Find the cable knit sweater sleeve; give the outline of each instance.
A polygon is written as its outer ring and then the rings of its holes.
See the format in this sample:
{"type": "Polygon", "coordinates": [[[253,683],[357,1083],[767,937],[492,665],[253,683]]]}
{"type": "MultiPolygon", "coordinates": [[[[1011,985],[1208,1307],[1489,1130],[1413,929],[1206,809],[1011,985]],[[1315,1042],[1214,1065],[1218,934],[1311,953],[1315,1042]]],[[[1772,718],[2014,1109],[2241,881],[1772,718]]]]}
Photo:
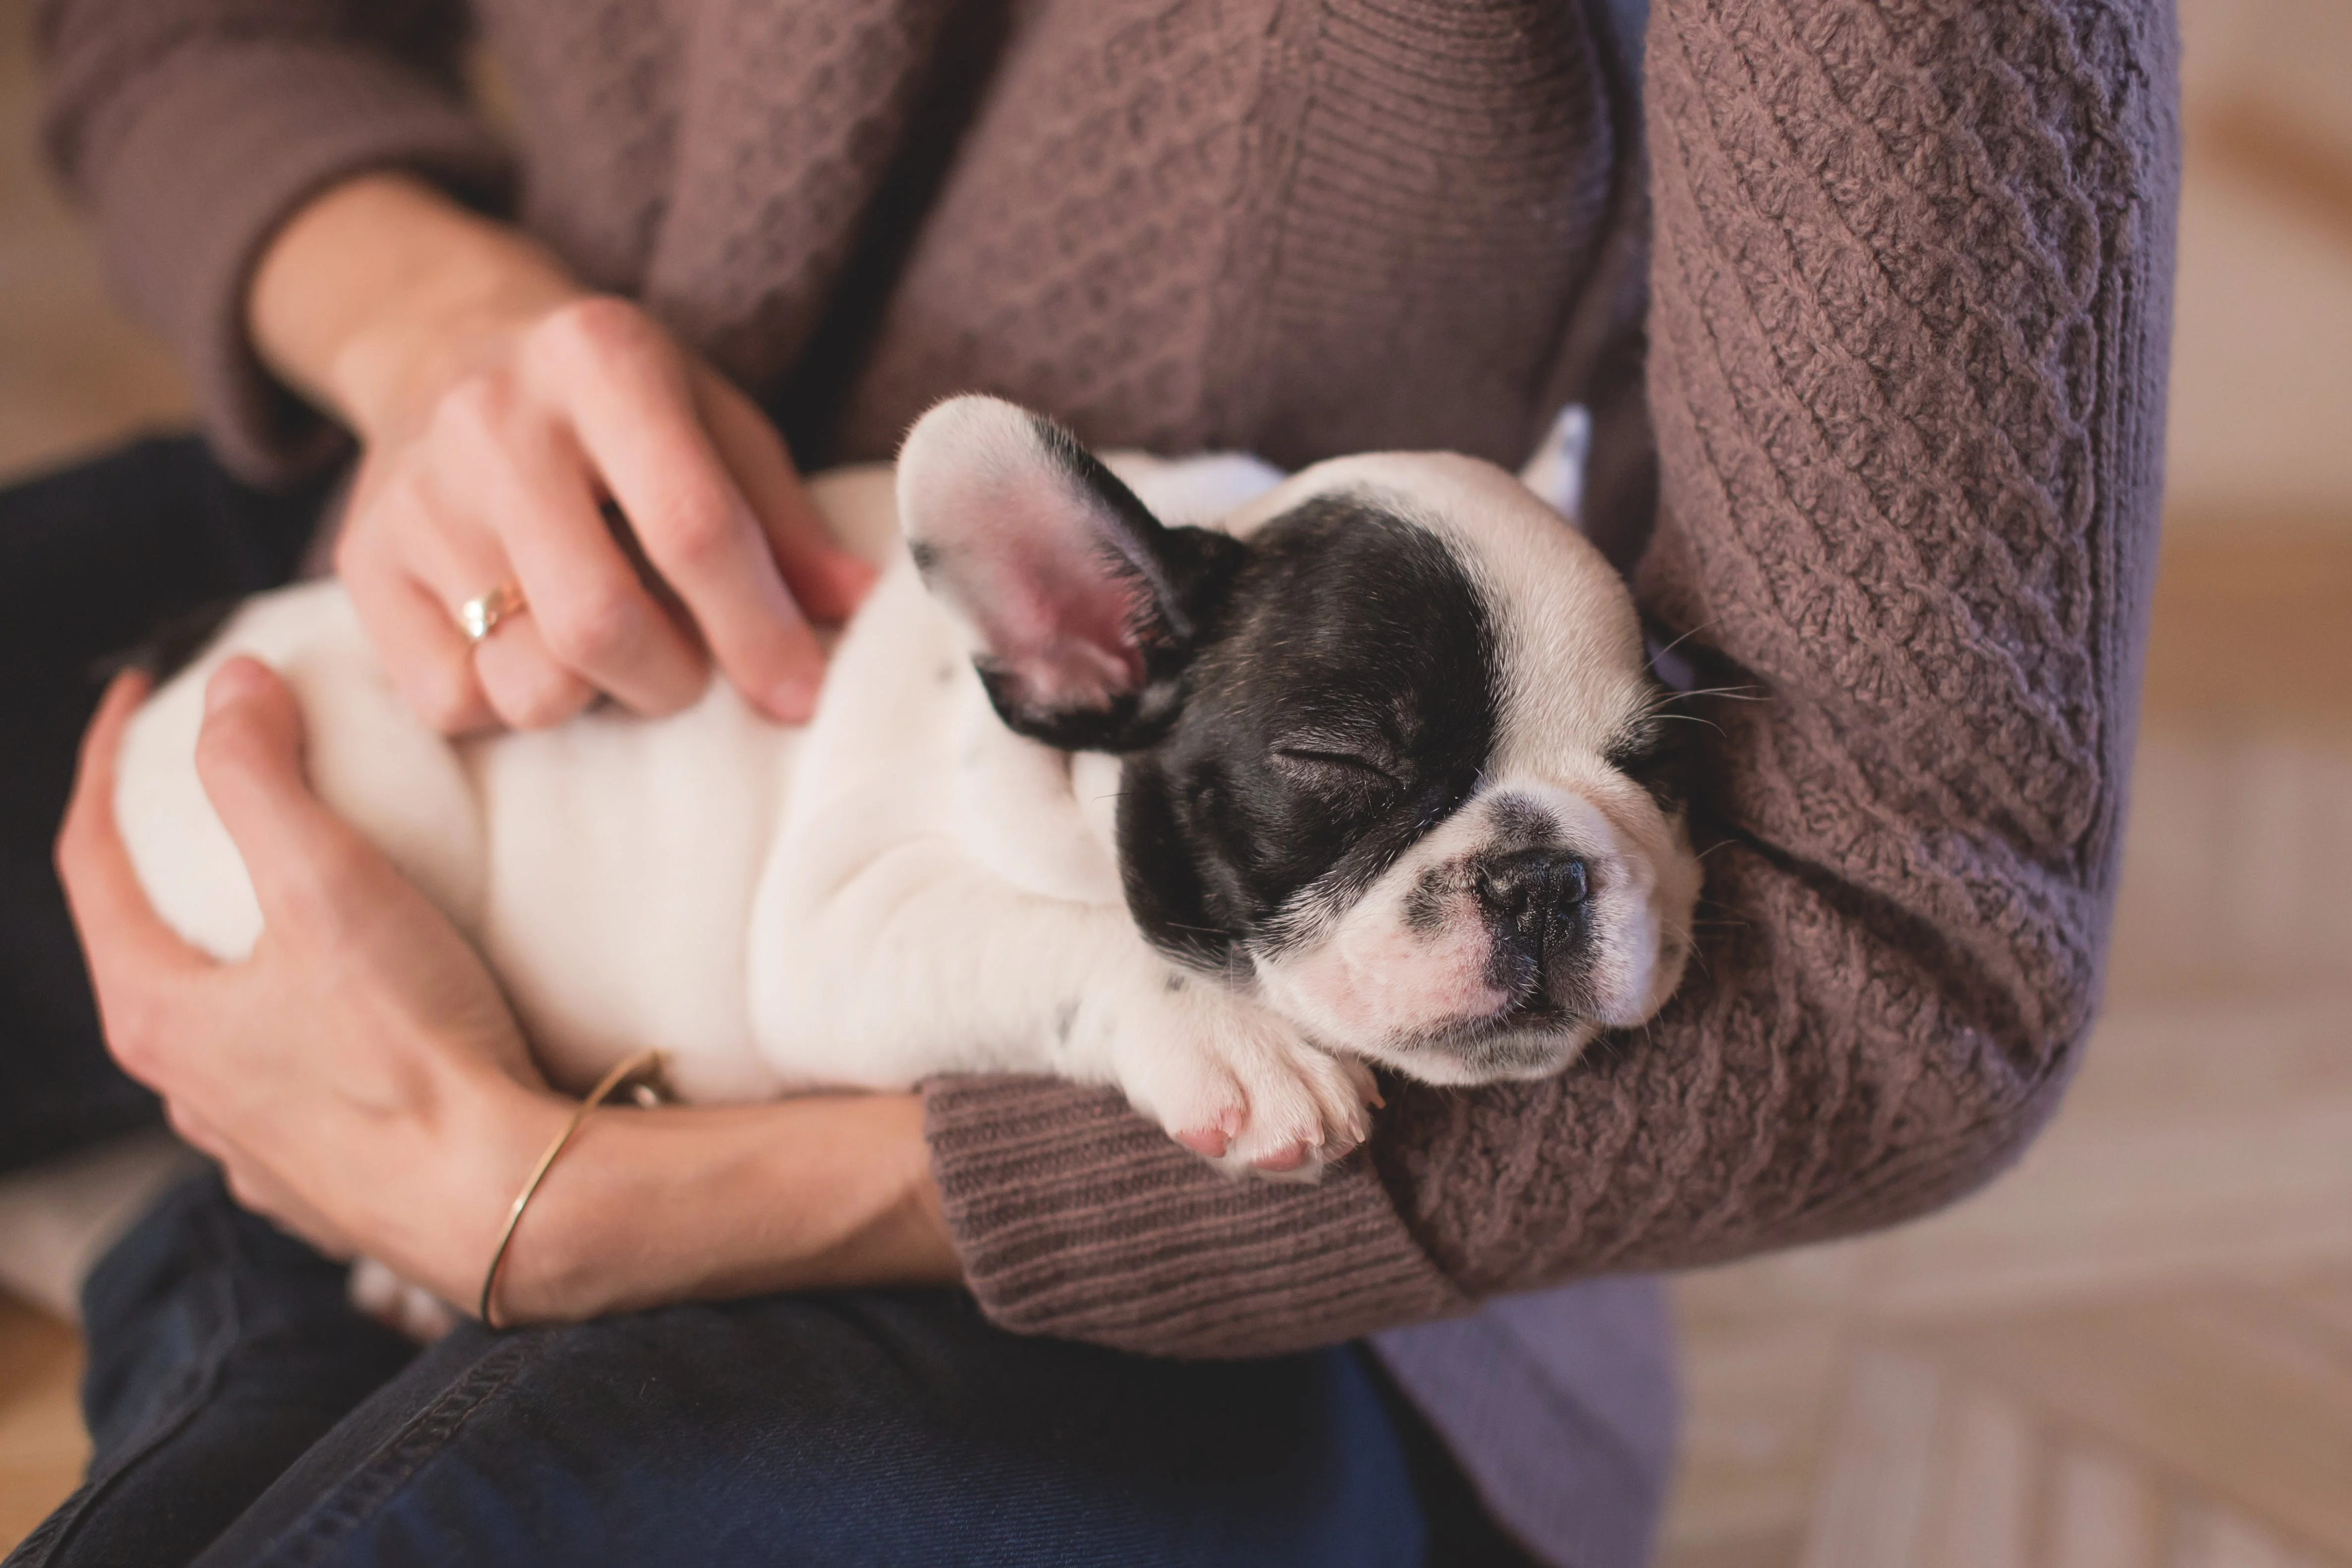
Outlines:
{"type": "Polygon", "coordinates": [[[2112,897],[2158,510],[2178,159],[2172,16],[2160,0],[1654,0],[1645,55],[1654,226],[1650,387],[1663,469],[1663,519],[1638,582],[1646,609],[1696,648],[1710,683],[1747,686],[1759,700],[1721,703],[1694,826],[1709,844],[1702,966],[1651,1030],[1605,1045],[1558,1080],[1466,1093],[1403,1089],[1362,1160],[1311,1188],[1224,1184],[1101,1095],[1038,1081],[943,1081],[929,1092],[937,1166],[974,1289],[1009,1326],[1179,1354],[1264,1353],[1456,1310],[1480,1296],[1599,1272],[1687,1266],[1896,1221],[1952,1199],[2000,1171],[2051,1111],[2094,1014],[2112,897]]]}
{"type": "Polygon", "coordinates": [[[299,472],[341,443],[341,436],[266,375],[243,331],[243,294],[264,244],[300,202],[339,178],[371,168],[403,167],[431,175],[461,195],[494,200],[508,181],[505,153],[464,107],[454,64],[465,21],[457,0],[44,0],[37,26],[49,73],[47,147],[65,181],[96,215],[128,300],[167,338],[194,378],[215,450],[243,477],[268,481],[299,472]]]}

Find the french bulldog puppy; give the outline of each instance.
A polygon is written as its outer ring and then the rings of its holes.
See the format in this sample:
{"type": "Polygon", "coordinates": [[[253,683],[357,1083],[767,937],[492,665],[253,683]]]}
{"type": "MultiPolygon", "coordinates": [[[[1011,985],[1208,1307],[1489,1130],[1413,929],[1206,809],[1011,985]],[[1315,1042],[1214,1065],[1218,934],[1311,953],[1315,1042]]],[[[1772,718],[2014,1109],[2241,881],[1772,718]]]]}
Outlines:
{"type": "Polygon", "coordinates": [[[1116,1086],[1181,1143],[1230,1170],[1306,1178],[1367,1136],[1372,1064],[1428,1083],[1469,1084],[1558,1073],[1596,1034],[1649,1019],[1682,976],[1700,873],[1662,768],[1670,737],[1629,595],[1596,550],[1512,474],[1458,455],[1392,454],[1330,460],[1287,478],[1245,458],[1097,459],[1060,426],[1002,401],[966,395],[937,405],[912,428],[896,467],[836,470],[811,488],[835,529],[887,570],[837,646],[814,721],[798,729],[765,721],[719,679],[691,710],[655,721],[602,709],[551,731],[446,740],[412,717],[382,673],[341,588],[319,582],[254,599],[138,716],[121,759],[118,814],[134,863],[159,911],[190,941],[226,960],[249,952],[262,917],[193,766],[205,679],[230,654],[256,655],[288,678],[306,711],[310,780],[478,945],[509,994],[551,1080],[576,1088],[649,1044],[688,1100],[746,1100],[812,1087],[903,1089],[933,1073],[1024,1071],[1116,1086]]]}

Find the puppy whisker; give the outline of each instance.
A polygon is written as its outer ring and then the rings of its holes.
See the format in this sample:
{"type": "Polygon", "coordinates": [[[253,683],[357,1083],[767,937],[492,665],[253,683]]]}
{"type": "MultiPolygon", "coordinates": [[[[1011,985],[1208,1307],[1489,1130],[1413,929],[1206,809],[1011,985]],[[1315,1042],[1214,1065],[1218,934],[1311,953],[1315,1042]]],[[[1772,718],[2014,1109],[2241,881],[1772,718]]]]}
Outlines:
{"type": "MultiPolygon", "coordinates": [[[[1703,973],[1711,982],[1712,976],[1711,969],[1696,938],[1696,921],[1690,926],[1678,926],[1670,921],[1662,920],[1661,923],[1682,942],[1687,957],[1698,963],[1703,973]]],[[[1644,1027],[1649,1026],[1645,1019],[1644,1027]]]]}
{"type": "Polygon", "coordinates": [[[1643,717],[1654,721],[1688,722],[1700,725],[1714,731],[1719,735],[1725,734],[1720,726],[1708,720],[1696,715],[1670,712],[1654,710],[1643,717]]]}
{"type": "Polygon", "coordinates": [[[1719,623],[1722,617],[1718,616],[1695,626],[1661,647],[1652,658],[1651,668],[1654,670],[1656,659],[1672,652],[1684,642],[1719,623]]]}

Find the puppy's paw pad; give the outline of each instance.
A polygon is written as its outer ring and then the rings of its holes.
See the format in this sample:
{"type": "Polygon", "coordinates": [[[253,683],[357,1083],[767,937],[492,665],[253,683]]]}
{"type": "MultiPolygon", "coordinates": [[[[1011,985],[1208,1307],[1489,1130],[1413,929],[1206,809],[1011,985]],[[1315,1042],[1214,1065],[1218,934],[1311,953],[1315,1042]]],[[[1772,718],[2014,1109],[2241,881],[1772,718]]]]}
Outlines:
{"type": "Polygon", "coordinates": [[[1230,1142],[1230,1135],[1223,1127],[1209,1127],[1173,1131],[1171,1135],[1178,1143],[1210,1160],[1219,1159],[1226,1154],[1230,1142]]]}
{"type": "Polygon", "coordinates": [[[1125,1066],[1121,1080],[1137,1110],[1159,1122],[1174,1142],[1213,1161],[1223,1157],[1247,1123],[1246,1101],[1240,1085],[1223,1063],[1202,1053],[1167,1051],[1150,1053],[1125,1066]]]}
{"type": "Polygon", "coordinates": [[[1254,1168],[1262,1173],[1271,1174],[1288,1174],[1299,1172],[1315,1157],[1317,1151],[1307,1142],[1294,1142],[1274,1152],[1259,1155],[1253,1163],[1254,1168]]]}
{"type": "Polygon", "coordinates": [[[1315,1181],[1330,1158],[1336,1157],[1336,1144],[1324,1127],[1314,1098],[1296,1079],[1286,1074],[1253,1079],[1249,1123],[1234,1138],[1225,1155],[1226,1168],[1234,1173],[1296,1181],[1315,1181]]]}
{"type": "Polygon", "coordinates": [[[1160,1123],[1175,1142],[1232,1173],[1311,1182],[1326,1165],[1364,1141],[1370,1128],[1367,1104],[1375,1092],[1371,1074],[1360,1061],[1334,1056],[1307,1042],[1290,1023],[1252,1004],[1201,985],[1187,991],[1152,990],[1148,1002],[1120,1018],[1118,1077],[1137,1108],[1160,1123]]]}
{"type": "Polygon", "coordinates": [[[1318,1184],[1330,1163],[1321,1150],[1301,1140],[1277,1145],[1238,1145],[1223,1158],[1211,1163],[1229,1178],[1302,1184],[1318,1184]]]}

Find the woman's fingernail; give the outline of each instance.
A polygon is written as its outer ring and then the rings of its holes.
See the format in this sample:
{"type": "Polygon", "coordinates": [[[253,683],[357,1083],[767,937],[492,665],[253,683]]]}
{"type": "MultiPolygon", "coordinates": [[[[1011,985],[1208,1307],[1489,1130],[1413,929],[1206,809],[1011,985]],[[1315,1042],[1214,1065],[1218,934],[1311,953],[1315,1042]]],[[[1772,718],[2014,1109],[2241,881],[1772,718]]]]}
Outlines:
{"type": "Polygon", "coordinates": [[[821,678],[803,674],[786,677],[771,689],[770,707],[778,718],[792,721],[805,720],[814,713],[821,683],[821,678]]]}
{"type": "Polygon", "coordinates": [[[216,713],[248,695],[253,679],[243,665],[232,662],[216,669],[205,686],[205,710],[207,714],[216,713]]]}

